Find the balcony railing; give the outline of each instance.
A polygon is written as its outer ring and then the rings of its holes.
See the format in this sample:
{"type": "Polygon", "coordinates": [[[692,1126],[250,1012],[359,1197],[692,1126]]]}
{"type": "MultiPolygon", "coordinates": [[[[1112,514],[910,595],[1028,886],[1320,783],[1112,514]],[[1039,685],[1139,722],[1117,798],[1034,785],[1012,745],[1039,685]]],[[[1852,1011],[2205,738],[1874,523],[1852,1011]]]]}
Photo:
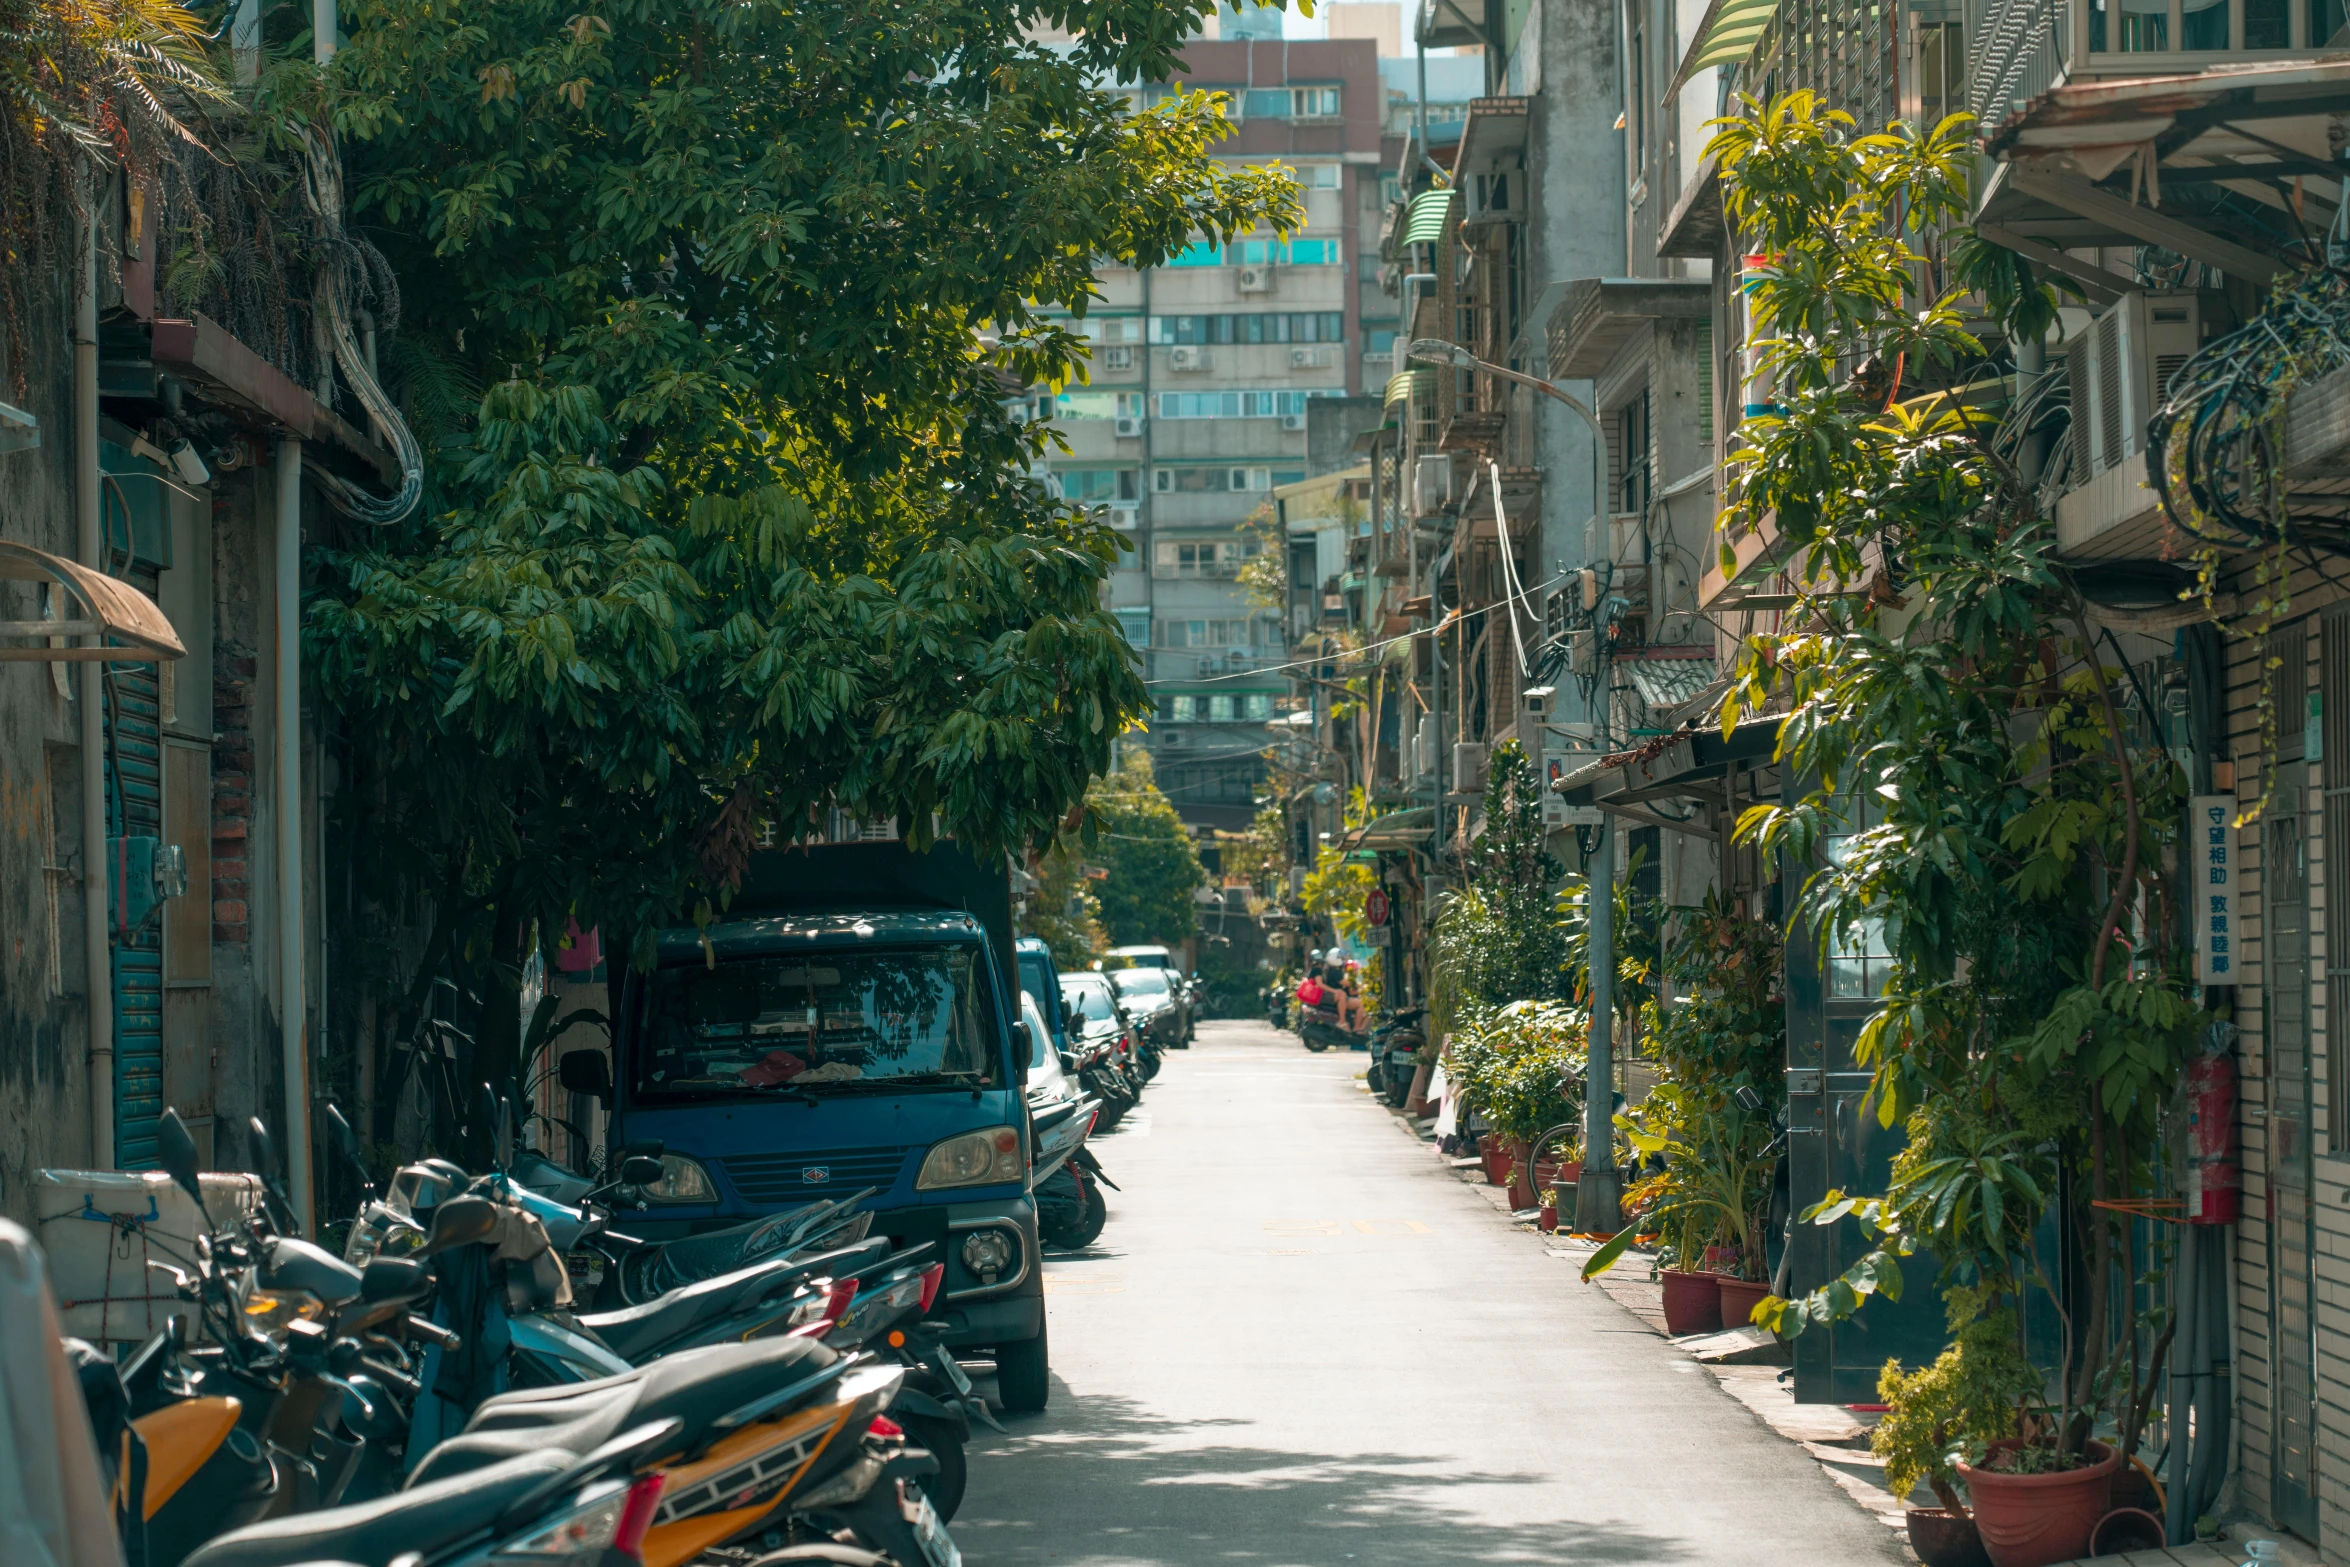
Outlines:
{"type": "Polygon", "coordinates": [[[2313,36],[2313,16],[2322,31],[2335,11],[2328,5],[2295,4],[2292,0],[1990,0],[1968,48],[1966,106],[1985,127],[1995,125],[2017,106],[2069,77],[2186,75],[2220,66],[2309,55],[2334,45],[2334,39],[2313,36]]]}

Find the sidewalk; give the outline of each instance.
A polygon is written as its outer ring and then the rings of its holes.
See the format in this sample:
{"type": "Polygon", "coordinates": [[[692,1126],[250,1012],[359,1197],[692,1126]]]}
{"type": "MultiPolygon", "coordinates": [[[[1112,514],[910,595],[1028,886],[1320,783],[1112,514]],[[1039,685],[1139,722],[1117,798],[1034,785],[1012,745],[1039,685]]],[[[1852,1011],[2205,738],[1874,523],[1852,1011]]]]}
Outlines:
{"type": "MultiPolygon", "coordinates": [[[[1789,1348],[1758,1328],[1743,1325],[1720,1332],[1672,1338],[1666,1334],[1660,1283],[1649,1276],[1649,1251],[1634,1247],[1612,1268],[1591,1281],[1627,1313],[1710,1373],[1723,1389],[1778,1435],[1803,1448],[1851,1499],[1907,1543],[1903,1504],[1883,1484],[1883,1461],[1868,1451],[1869,1431],[1879,1416],[1834,1405],[1798,1404],[1792,1392],[1789,1348]]],[[[1511,1213],[1506,1189],[1486,1184],[1479,1158],[1445,1158],[1434,1151],[1433,1117],[1414,1122],[1389,1109],[1396,1122],[1506,1218],[1539,1241],[1547,1254],[1579,1271],[1599,1243],[1541,1232],[1535,1220],[1511,1213]]],[[[2116,1555],[2062,1567],[2237,1567],[2251,1559],[2243,1546],[2248,1539],[2278,1539],[2275,1533],[2239,1524],[2229,1527],[2219,1542],[2116,1555]]],[[[2276,1559],[2286,1567],[2327,1567],[2313,1549],[2287,1536],[2276,1559]]]]}

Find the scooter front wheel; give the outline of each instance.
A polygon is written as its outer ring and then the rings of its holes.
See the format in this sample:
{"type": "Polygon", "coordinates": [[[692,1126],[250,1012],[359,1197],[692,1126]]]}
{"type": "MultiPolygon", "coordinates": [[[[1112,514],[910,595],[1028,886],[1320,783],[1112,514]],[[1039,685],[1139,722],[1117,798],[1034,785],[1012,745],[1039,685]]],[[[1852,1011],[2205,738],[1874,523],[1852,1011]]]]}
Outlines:
{"type": "Polygon", "coordinates": [[[917,1477],[916,1484],[925,1492],[942,1521],[952,1521],[966,1490],[968,1469],[964,1438],[952,1422],[933,1416],[896,1412],[891,1416],[905,1431],[910,1442],[930,1452],[938,1464],[938,1473],[917,1477]]]}

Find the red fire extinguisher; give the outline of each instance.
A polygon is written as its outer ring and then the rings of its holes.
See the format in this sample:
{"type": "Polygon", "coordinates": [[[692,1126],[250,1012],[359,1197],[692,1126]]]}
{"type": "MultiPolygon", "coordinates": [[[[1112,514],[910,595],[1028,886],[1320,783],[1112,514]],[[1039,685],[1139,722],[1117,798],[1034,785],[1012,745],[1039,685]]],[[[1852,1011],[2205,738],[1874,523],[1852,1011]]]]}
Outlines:
{"type": "Polygon", "coordinates": [[[2187,1222],[2199,1224],[2227,1224],[2240,1218],[2242,1174],[2236,1151],[2237,1073],[2233,1055],[2195,1058],[2186,1069],[2186,1091],[2189,1114],[2184,1212],[2187,1222]]]}

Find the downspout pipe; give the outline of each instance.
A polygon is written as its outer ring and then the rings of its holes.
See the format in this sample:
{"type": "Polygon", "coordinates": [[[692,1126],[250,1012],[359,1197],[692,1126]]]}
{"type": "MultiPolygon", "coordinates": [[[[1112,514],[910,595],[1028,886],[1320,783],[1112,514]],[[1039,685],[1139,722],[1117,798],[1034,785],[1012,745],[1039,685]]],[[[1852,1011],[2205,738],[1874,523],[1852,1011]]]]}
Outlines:
{"type": "MultiPolygon", "coordinates": [[[[116,1166],[114,1070],[115,1051],[107,857],[108,836],[103,662],[81,663],[79,727],[81,838],[88,1035],[88,1085],[92,1168],[108,1171],[116,1166]]],[[[105,572],[99,450],[97,305],[99,228],[95,200],[87,232],[73,328],[73,402],[77,554],[82,565],[105,572]]]]}
{"type": "Polygon", "coordinates": [[[1620,1185],[1613,1155],[1613,1069],[1612,1052],[1613,986],[1616,957],[1612,925],[1615,872],[1614,821],[1603,819],[1587,876],[1588,958],[1591,996],[1587,1059],[1584,1159],[1577,1189],[1576,1228],[1583,1233],[1610,1234],[1622,1227],[1620,1185]]]}
{"type": "Polygon", "coordinates": [[[2168,1544],[2193,1544],[2195,1511],[2191,1495],[2191,1415],[2194,1407],[2203,1270],[2200,1262],[2205,1227],[2190,1224],[2182,1227],[2172,1275],[2175,1318],[2167,1379],[2169,1385],[2166,1414],[2168,1441],[2164,1480],[2166,1508],[2165,1528],[2168,1544]]]}
{"type": "Polygon", "coordinates": [[[303,449],[297,438],[280,439],[275,454],[274,750],[273,755],[278,907],[279,1008],[285,1097],[285,1138],[288,1196],[304,1232],[315,1232],[310,1127],[311,1086],[305,1024],[306,1019],[300,723],[300,540],[303,449]]]}

